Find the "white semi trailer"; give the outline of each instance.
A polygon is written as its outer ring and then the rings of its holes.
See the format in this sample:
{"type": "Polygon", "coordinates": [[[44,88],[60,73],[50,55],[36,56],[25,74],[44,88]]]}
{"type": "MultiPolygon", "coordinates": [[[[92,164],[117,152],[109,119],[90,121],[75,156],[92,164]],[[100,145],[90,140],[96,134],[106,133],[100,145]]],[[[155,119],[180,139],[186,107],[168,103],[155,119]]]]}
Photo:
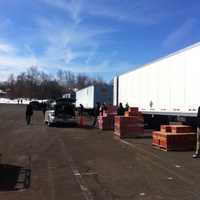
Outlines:
{"type": "Polygon", "coordinates": [[[129,72],[115,77],[114,80],[113,103],[116,105],[121,102],[124,104],[128,103],[131,106],[136,106],[146,115],[156,116],[160,118],[167,119],[166,116],[170,119],[178,116],[180,118],[191,121],[193,124],[194,120],[190,117],[195,117],[200,104],[200,42],[194,45],[179,51],[175,53],[160,59],[129,72]]]}
{"type": "Polygon", "coordinates": [[[113,87],[109,85],[92,85],[90,86],[89,86],[76,92],[76,107],[80,107],[80,103],[81,104],[83,105],[85,109],[92,109],[96,106],[95,105],[97,102],[102,103],[112,104],[113,100],[113,95],[112,90],[113,92],[113,87]]]}

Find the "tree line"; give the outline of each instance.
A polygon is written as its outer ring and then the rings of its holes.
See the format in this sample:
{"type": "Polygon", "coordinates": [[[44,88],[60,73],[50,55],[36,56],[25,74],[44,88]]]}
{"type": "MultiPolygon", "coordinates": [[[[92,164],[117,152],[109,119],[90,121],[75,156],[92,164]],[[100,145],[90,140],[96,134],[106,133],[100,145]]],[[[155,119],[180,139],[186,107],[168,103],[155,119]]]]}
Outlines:
{"type": "Polygon", "coordinates": [[[4,82],[0,82],[0,89],[6,91],[9,97],[13,99],[16,98],[24,98],[35,99],[33,98],[42,99],[55,99],[60,97],[64,94],[75,90],[76,89],[81,89],[90,85],[102,84],[103,85],[108,84],[101,78],[92,78],[84,74],[80,73],[76,74],[70,71],[58,70],[56,76],[53,76],[43,71],[38,70],[37,67],[30,67],[27,71],[23,72],[16,76],[10,74],[9,78],[4,82]]]}

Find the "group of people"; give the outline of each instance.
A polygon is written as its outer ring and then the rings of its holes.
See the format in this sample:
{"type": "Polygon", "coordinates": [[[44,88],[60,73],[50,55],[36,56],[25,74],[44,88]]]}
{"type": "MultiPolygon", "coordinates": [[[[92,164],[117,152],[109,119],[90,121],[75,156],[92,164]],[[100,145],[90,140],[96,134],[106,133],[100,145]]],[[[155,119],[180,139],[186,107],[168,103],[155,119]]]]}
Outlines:
{"type": "MultiPolygon", "coordinates": [[[[194,155],[193,153],[193,158],[200,158],[200,107],[199,105],[197,116],[197,133],[196,146],[196,150],[194,155]]],[[[107,110],[107,107],[105,103],[102,104],[102,105],[98,102],[95,107],[94,112],[94,119],[93,124],[94,128],[96,126],[97,118],[100,114],[107,110]]],[[[122,103],[119,103],[119,105],[117,109],[117,115],[119,115],[123,116],[126,110],[127,112],[129,108],[129,107],[128,103],[127,103],[124,108],[122,103]]]]}
{"type": "Polygon", "coordinates": [[[117,109],[117,115],[124,115],[125,111],[128,111],[129,107],[128,103],[127,102],[124,108],[122,103],[119,103],[119,105],[117,109]]]}
{"type": "MultiPolygon", "coordinates": [[[[26,122],[28,126],[31,122],[31,118],[34,112],[34,109],[31,103],[29,103],[26,107],[26,122]]],[[[40,103],[40,110],[42,111],[44,116],[45,116],[45,113],[47,108],[47,104],[45,102],[41,102],[43,103],[40,103]]]]}
{"type": "MultiPolygon", "coordinates": [[[[94,110],[94,116],[93,127],[97,126],[96,125],[97,119],[99,115],[103,115],[103,112],[107,110],[107,106],[106,103],[101,104],[98,102],[97,102],[95,107],[94,110]]],[[[126,107],[124,108],[122,103],[119,103],[119,106],[117,108],[117,115],[119,115],[123,116],[125,111],[128,111],[129,106],[128,103],[124,106],[126,107]]]]}
{"type": "MultiPolygon", "coordinates": [[[[200,158],[200,107],[198,108],[197,119],[197,135],[196,150],[194,155],[193,153],[193,158],[200,158]]],[[[95,127],[97,122],[97,119],[99,115],[103,115],[103,112],[107,110],[107,106],[106,103],[100,104],[98,101],[94,109],[94,116],[93,127],[95,127]]],[[[31,121],[31,118],[33,114],[33,108],[31,104],[28,104],[26,108],[26,119],[27,125],[29,125],[31,121]]],[[[128,111],[129,107],[128,103],[127,103],[124,108],[122,103],[119,103],[119,105],[117,109],[117,115],[119,115],[123,116],[125,111],[128,111]]],[[[79,114],[82,115],[84,110],[84,108],[82,104],[80,104],[80,110],[79,114]]],[[[45,113],[46,107],[45,105],[43,109],[42,108],[43,113],[45,113]]]]}
{"type": "Polygon", "coordinates": [[[19,100],[21,99],[18,99],[17,101],[19,105],[19,103],[23,104],[23,99],[19,100]]]}

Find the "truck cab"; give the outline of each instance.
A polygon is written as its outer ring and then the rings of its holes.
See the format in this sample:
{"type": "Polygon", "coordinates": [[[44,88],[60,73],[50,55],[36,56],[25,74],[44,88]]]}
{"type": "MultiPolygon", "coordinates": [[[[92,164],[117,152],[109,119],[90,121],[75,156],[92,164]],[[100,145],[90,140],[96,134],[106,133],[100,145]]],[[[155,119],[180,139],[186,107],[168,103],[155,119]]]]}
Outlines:
{"type": "Polygon", "coordinates": [[[60,99],[53,101],[47,103],[47,108],[45,112],[45,123],[49,124],[47,125],[49,126],[57,124],[63,124],[72,123],[76,123],[75,114],[75,107],[74,103],[75,103],[74,99],[66,99],[62,98],[64,99],[60,99]]]}

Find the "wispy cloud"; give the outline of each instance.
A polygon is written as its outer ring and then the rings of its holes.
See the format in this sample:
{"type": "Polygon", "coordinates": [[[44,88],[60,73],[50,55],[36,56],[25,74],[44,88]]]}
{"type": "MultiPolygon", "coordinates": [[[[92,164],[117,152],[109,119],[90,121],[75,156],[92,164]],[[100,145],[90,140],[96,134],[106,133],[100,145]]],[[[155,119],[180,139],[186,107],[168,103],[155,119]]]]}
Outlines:
{"type": "Polygon", "coordinates": [[[9,43],[4,42],[2,43],[1,41],[0,46],[0,81],[5,81],[11,73],[13,73],[17,74],[23,71],[29,67],[35,65],[37,65],[37,59],[32,56],[26,56],[26,57],[18,55],[18,54],[20,51],[20,49],[9,43]]]}
{"type": "Polygon", "coordinates": [[[67,12],[71,19],[77,24],[81,22],[81,16],[80,18],[81,10],[81,5],[82,1],[80,0],[54,0],[56,1],[48,0],[41,0],[43,1],[49,5],[53,6],[57,8],[67,12]]]}
{"type": "Polygon", "coordinates": [[[111,1],[99,0],[58,0],[54,1],[50,0],[40,0],[50,5],[67,12],[69,15],[77,24],[81,22],[85,16],[89,15],[90,16],[103,17],[121,22],[126,22],[138,24],[145,24],[145,25],[158,23],[162,19],[164,13],[159,10],[162,3],[158,2],[156,4],[150,0],[143,0],[131,2],[126,0],[122,2],[118,0],[109,0],[111,1]]]}
{"type": "Polygon", "coordinates": [[[51,19],[41,18],[42,17],[36,19],[36,28],[33,33],[30,37],[30,43],[26,35],[25,43],[16,44],[16,46],[12,45],[8,43],[0,43],[0,69],[4,69],[7,67],[16,74],[26,69],[31,66],[37,66],[40,68],[52,70],[61,69],[70,70],[76,72],[80,71],[91,72],[96,72],[95,65],[97,66],[99,71],[102,69],[102,63],[98,64],[90,62],[94,59],[100,44],[100,40],[101,36],[111,33],[116,30],[110,28],[102,27],[97,27],[93,29],[89,26],[84,25],[74,26],[73,23],[67,23],[59,20],[55,18],[50,20],[51,19]],[[37,49],[34,45],[39,38],[40,44],[40,48],[43,47],[39,55],[37,49]],[[34,33],[36,33],[34,38],[34,33]]]}
{"type": "Polygon", "coordinates": [[[117,30],[112,29],[103,27],[92,29],[90,27],[84,26],[78,25],[80,26],[75,26],[68,24],[65,26],[57,20],[53,21],[53,22],[43,18],[38,20],[39,28],[41,33],[45,38],[48,44],[47,44],[44,52],[39,58],[39,60],[42,60],[43,65],[54,66],[55,68],[56,61],[58,66],[67,68],[68,64],[77,60],[81,61],[82,63],[87,62],[93,57],[94,57],[97,50],[99,46],[99,39],[102,35],[111,33],[117,30]]]}
{"type": "Polygon", "coordinates": [[[130,3],[130,0],[128,3],[127,1],[123,2],[123,4],[119,1],[115,1],[111,4],[110,5],[108,1],[99,1],[95,3],[91,4],[86,4],[85,11],[89,14],[95,16],[105,17],[121,22],[125,22],[145,25],[154,24],[160,21],[162,17],[162,16],[157,6],[150,4],[143,0],[144,1],[135,1],[130,3]]]}
{"type": "Polygon", "coordinates": [[[189,18],[174,31],[170,33],[164,41],[163,44],[164,47],[167,48],[173,47],[175,46],[179,43],[184,41],[187,37],[191,35],[193,31],[196,26],[196,20],[192,18],[189,18]]]}

